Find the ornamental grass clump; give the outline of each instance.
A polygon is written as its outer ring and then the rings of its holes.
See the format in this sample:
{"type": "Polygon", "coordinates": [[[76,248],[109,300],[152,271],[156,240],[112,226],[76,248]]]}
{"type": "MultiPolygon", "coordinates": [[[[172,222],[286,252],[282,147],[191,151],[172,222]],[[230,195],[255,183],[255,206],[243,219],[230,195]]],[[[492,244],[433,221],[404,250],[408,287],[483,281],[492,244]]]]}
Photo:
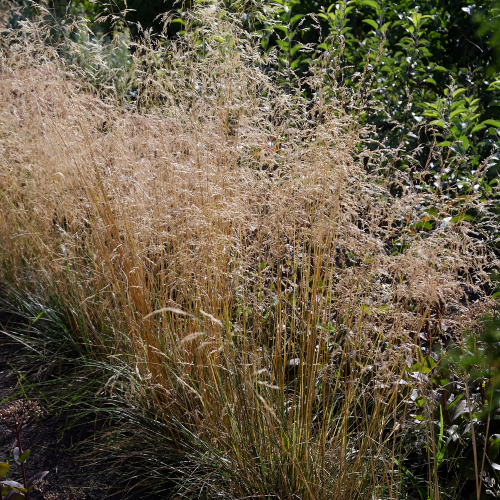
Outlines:
{"type": "MultiPolygon", "coordinates": [[[[97,85],[55,46],[47,22],[25,22],[19,32],[12,32],[0,62],[0,135],[3,149],[0,176],[0,251],[2,283],[36,303],[60,312],[70,331],[71,346],[109,374],[102,393],[125,423],[114,447],[116,458],[141,469],[141,479],[169,480],[179,495],[204,497],[306,499],[397,498],[405,480],[398,470],[406,454],[408,366],[434,341],[455,335],[466,321],[474,321],[467,298],[471,292],[488,304],[483,285],[493,258],[461,214],[482,208],[478,193],[460,197],[415,189],[412,173],[394,169],[397,158],[377,142],[372,127],[359,125],[357,119],[371,103],[363,83],[366,74],[358,75],[359,85],[348,90],[338,80],[338,60],[317,52],[315,64],[301,81],[273,53],[259,51],[259,35],[245,31],[242,17],[214,3],[197,7],[183,17],[185,32],[174,40],[164,37],[135,44],[127,93],[118,95],[112,87],[97,85]]],[[[251,4],[252,15],[266,19],[262,4],[251,4]]],[[[43,335],[43,313],[29,335],[43,335]]]]}

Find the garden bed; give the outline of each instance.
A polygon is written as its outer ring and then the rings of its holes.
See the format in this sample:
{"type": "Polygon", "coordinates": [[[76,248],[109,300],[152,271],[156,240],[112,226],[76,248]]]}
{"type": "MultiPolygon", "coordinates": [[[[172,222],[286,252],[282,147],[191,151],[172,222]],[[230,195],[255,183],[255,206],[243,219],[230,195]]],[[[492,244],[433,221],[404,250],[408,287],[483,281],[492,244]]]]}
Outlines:
{"type": "MultiPolygon", "coordinates": [[[[31,457],[26,463],[28,478],[41,470],[50,471],[46,477],[48,484],[46,490],[59,495],[60,500],[66,499],[73,492],[79,492],[86,500],[98,500],[106,498],[117,500],[125,495],[113,487],[113,477],[110,473],[95,465],[84,453],[89,451],[96,429],[95,423],[84,420],[75,423],[72,415],[66,412],[44,412],[43,416],[23,430],[23,445],[32,452],[31,457]]],[[[37,400],[36,385],[31,385],[30,381],[25,378],[28,372],[31,379],[36,372],[36,366],[26,366],[19,372],[17,358],[19,357],[20,345],[10,341],[6,335],[0,334],[0,408],[7,407],[10,401],[27,398],[37,400]]],[[[2,425],[0,431],[0,462],[7,461],[12,468],[7,479],[18,480],[21,474],[12,457],[12,451],[15,446],[15,437],[2,425]]]]}

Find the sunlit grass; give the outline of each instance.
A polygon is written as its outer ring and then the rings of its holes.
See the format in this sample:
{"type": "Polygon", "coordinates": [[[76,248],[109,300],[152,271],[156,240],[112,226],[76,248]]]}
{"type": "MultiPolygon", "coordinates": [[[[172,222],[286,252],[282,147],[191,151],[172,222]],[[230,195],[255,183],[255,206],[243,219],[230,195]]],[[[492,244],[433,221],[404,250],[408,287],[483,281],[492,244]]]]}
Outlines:
{"type": "MultiPolygon", "coordinates": [[[[350,111],[370,105],[369,96],[335,85],[336,62],[326,60],[304,81],[315,94],[310,100],[297,89],[277,85],[266,68],[278,66],[272,54],[264,61],[253,38],[241,28],[238,18],[214,6],[195,10],[187,20],[186,37],[157,46],[138,46],[129,78],[139,97],[128,102],[105,87],[93,87],[74,69],[75,57],[66,63],[53,46],[41,44],[45,25],[26,25],[1,56],[0,131],[3,147],[0,175],[0,254],[3,282],[45,304],[55,304],[69,326],[74,349],[109,368],[110,377],[104,389],[128,417],[135,434],[120,443],[131,458],[136,454],[149,465],[151,477],[167,473],[180,485],[179,493],[236,498],[398,498],[402,482],[397,465],[407,451],[403,448],[408,403],[404,389],[406,365],[419,355],[419,334],[423,331],[439,336],[444,320],[454,332],[472,316],[464,299],[467,287],[483,293],[472,277],[484,279],[489,254],[465,223],[441,223],[454,207],[436,196],[432,215],[420,212],[420,201],[434,194],[415,191],[409,174],[400,173],[383,160],[384,146],[368,150],[366,137],[373,137],[373,130],[359,126],[350,111]],[[134,443],[149,443],[149,449],[134,450],[134,443]]],[[[460,203],[464,205],[478,203],[476,194],[460,203]]]]}

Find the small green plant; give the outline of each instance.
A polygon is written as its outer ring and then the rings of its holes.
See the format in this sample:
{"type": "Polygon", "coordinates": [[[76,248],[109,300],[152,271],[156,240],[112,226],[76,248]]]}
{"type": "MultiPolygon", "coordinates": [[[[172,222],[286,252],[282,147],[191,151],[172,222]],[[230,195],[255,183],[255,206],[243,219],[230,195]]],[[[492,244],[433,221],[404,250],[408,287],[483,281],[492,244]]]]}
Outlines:
{"type": "Polygon", "coordinates": [[[17,444],[13,451],[14,461],[21,467],[22,483],[15,481],[4,479],[10,468],[9,463],[0,463],[0,500],[28,500],[28,494],[35,486],[35,482],[43,479],[48,474],[48,470],[39,472],[29,479],[26,478],[25,463],[30,456],[30,450],[23,450],[21,438],[21,432],[23,428],[36,418],[42,415],[42,411],[38,403],[31,401],[18,400],[10,405],[6,409],[0,410],[0,422],[10,430],[15,435],[17,444]]]}

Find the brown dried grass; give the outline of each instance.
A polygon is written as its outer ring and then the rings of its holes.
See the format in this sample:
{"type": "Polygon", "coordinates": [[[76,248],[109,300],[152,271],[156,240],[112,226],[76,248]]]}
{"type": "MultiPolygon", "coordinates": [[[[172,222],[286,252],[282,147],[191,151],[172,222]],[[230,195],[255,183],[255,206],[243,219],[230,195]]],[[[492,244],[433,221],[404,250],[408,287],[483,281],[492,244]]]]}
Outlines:
{"type": "MultiPolygon", "coordinates": [[[[2,280],[21,290],[42,294],[45,301],[56,300],[72,327],[73,336],[88,355],[115,366],[127,365],[137,378],[120,395],[131,405],[152,412],[170,438],[167,447],[201,465],[204,473],[195,488],[236,498],[397,498],[402,479],[394,475],[394,457],[399,458],[407,406],[401,386],[407,363],[419,355],[418,337],[421,332],[439,337],[444,327],[457,332],[470,315],[466,290],[481,295],[491,257],[466,222],[442,224],[438,220],[431,231],[415,231],[422,200],[432,198],[441,219],[455,213],[459,202],[416,190],[410,176],[382,162],[383,145],[369,151],[365,140],[374,130],[357,124],[351,110],[369,106],[369,96],[335,85],[335,64],[324,60],[329,82],[320,68],[306,82],[316,93],[311,102],[294,89],[286,93],[263,69],[277,61],[263,61],[252,39],[230,15],[210,6],[193,12],[196,23],[185,39],[158,48],[146,43],[137,49],[134,69],[140,95],[134,107],[94,91],[43,42],[43,25],[26,25],[1,56],[0,135],[3,150],[0,171],[0,249],[2,280]],[[203,38],[208,48],[202,58],[193,41],[203,38]],[[161,53],[165,62],[147,65],[161,53]],[[394,253],[396,241],[404,242],[404,249],[394,253]]],[[[460,201],[462,212],[480,201],[473,195],[460,201]]],[[[112,394],[121,382],[118,376],[107,385],[112,394]]],[[[143,429],[144,435],[156,440],[154,432],[143,429]]]]}

